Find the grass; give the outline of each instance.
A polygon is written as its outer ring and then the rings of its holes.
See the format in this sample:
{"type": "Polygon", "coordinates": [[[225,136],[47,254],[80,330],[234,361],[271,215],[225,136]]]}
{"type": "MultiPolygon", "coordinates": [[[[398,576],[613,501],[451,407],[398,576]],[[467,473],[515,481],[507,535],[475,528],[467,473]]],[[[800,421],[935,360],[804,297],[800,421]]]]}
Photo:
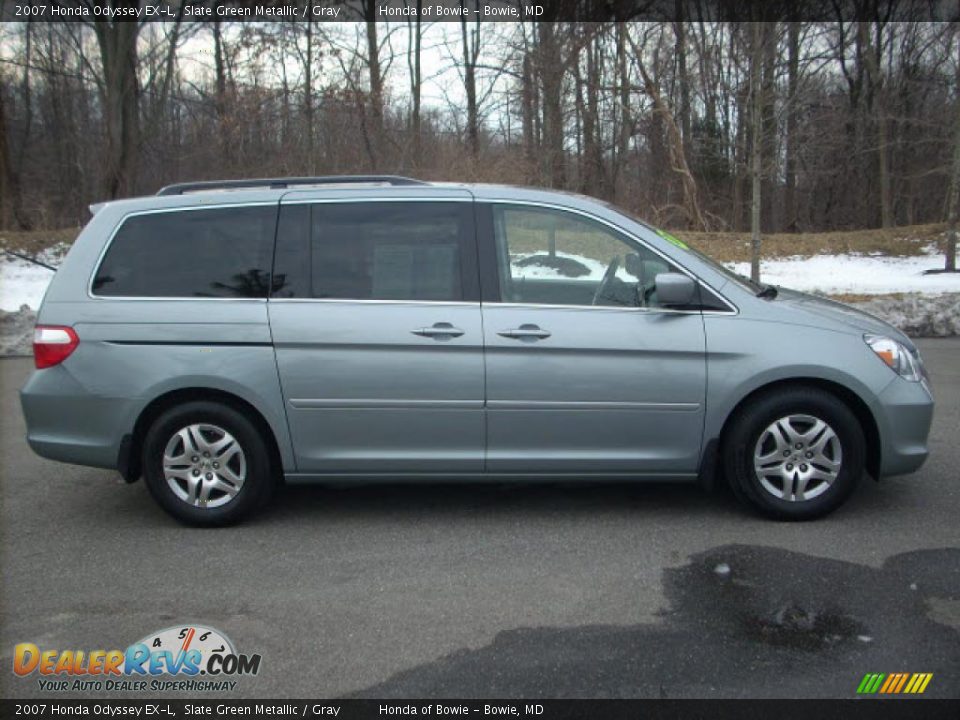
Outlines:
{"type": "Polygon", "coordinates": [[[0,231],[0,249],[9,250],[32,256],[37,256],[45,250],[61,243],[72,244],[79,233],[80,228],[67,228],[65,229],[23,232],[11,231],[0,231]]]}
{"type": "Polygon", "coordinates": [[[831,299],[847,304],[855,304],[880,299],[888,299],[902,301],[907,295],[907,293],[899,293],[876,294],[844,293],[829,295],[831,299]]]}

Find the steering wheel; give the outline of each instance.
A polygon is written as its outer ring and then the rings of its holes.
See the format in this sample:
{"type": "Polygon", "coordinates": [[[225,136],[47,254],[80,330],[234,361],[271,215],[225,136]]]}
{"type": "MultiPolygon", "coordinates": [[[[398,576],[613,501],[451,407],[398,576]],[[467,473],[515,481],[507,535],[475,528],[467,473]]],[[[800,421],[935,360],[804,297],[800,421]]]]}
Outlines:
{"type": "Polygon", "coordinates": [[[620,265],[620,256],[614,256],[605,271],[603,277],[594,294],[591,305],[598,305],[600,300],[605,294],[613,280],[620,265]]]}

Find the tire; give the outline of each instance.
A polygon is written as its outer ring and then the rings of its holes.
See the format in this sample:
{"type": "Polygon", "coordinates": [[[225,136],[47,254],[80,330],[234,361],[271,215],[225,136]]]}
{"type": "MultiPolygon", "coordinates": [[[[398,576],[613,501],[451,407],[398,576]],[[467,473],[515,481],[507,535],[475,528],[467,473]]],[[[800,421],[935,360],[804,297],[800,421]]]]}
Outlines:
{"type": "Polygon", "coordinates": [[[144,439],[142,459],[146,484],[155,501],[170,515],[186,524],[197,526],[222,526],[235,523],[269,503],[277,484],[269,447],[260,430],[246,415],[227,405],[210,401],[195,401],[176,406],[163,412],[149,428],[144,439]]]}
{"type": "Polygon", "coordinates": [[[725,474],[735,496],[768,517],[789,520],[808,520],[824,516],[837,508],[851,495],[864,472],[866,450],[863,430],[857,418],[847,405],[835,396],[821,389],[797,386],[773,391],[757,398],[736,412],[724,437],[722,450],[725,474]]]}

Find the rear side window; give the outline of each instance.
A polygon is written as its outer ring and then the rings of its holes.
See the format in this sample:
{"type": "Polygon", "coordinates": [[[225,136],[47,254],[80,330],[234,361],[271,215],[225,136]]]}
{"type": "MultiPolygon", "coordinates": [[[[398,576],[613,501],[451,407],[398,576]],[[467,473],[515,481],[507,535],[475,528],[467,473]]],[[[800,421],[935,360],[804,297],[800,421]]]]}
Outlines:
{"type": "Polygon", "coordinates": [[[93,293],[102,296],[143,297],[179,297],[265,298],[268,294],[277,209],[275,205],[164,212],[135,216],[125,220],[116,234],[98,270],[93,283],[93,293]]]}
{"type": "Polygon", "coordinates": [[[324,299],[426,301],[459,301],[476,296],[477,277],[476,273],[472,205],[464,202],[365,202],[361,203],[319,203],[311,205],[289,205],[282,208],[278,236],[274,297],[306,297],[324,299]]]}

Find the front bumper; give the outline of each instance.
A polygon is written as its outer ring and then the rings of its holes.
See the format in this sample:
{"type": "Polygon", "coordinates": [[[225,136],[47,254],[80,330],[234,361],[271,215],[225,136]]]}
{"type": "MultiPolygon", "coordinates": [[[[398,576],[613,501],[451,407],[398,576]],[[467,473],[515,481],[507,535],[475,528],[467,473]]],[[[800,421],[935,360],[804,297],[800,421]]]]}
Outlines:
{"type": "Polygon", "coordinates": [[[875,414],[881,439],[880,478],[914,472],[922,466],[929,454],[927,443],[934,412],[934,400],[926,382],[913,382],[897,377],[880,393],[875,414]]]}

